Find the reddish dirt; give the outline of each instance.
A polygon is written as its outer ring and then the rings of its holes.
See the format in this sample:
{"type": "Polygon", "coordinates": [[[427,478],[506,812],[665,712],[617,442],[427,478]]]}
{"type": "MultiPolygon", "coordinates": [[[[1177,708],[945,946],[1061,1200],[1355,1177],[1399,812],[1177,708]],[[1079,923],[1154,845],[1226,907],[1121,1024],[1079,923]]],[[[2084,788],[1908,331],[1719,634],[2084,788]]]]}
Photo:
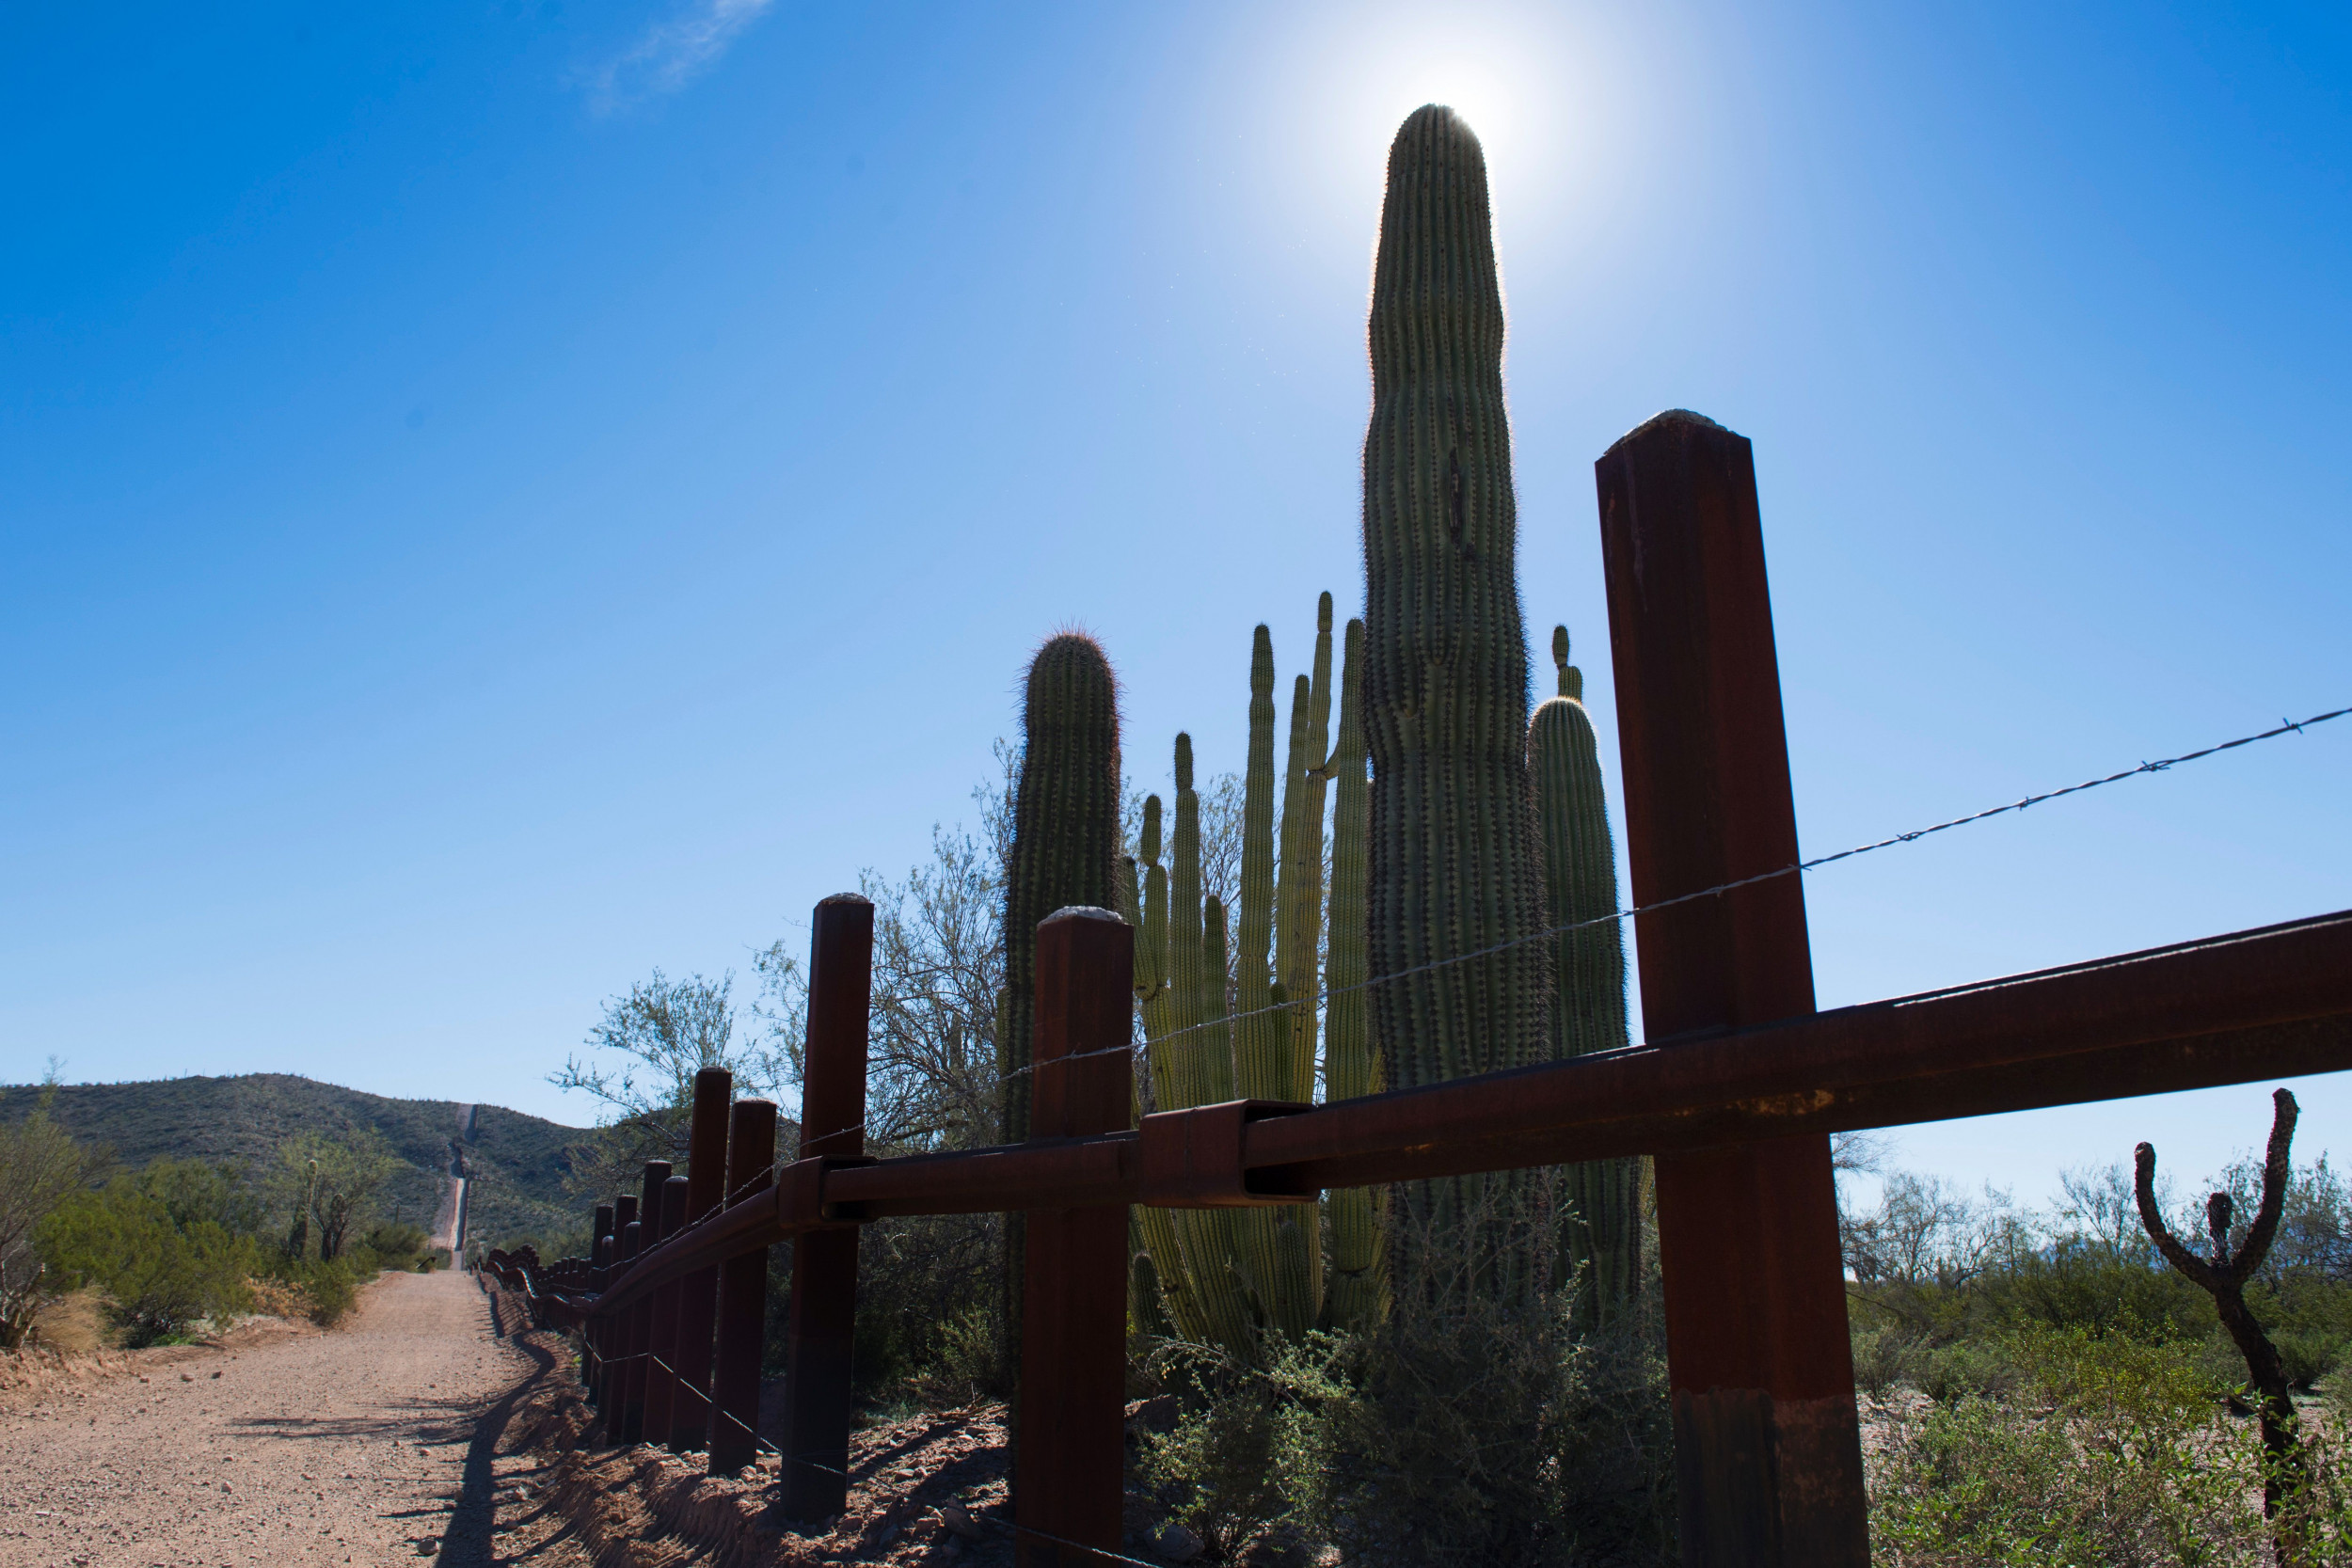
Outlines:
{"type": "Polygon", "coordinates": [[[557,1356],[546,1343],[501,1338],[486,1299],[465,1274],[391,1275],[367,1289],[348,1323],[327,1334],[288,1325],[234,1333],[219,1344],[28,1365],[0,1396],[0,1450],[10,1455],[0,1497],[0,1565],[51,1568],[249,1568],[249,1564],[413,1564],[428,1558],[461,1568],[525,1560],[544,1568],[580,1568],[591,1560],[548,1493],[543,1462],[523,1449],[514,1413],[559,1377],[557,1356]]]}

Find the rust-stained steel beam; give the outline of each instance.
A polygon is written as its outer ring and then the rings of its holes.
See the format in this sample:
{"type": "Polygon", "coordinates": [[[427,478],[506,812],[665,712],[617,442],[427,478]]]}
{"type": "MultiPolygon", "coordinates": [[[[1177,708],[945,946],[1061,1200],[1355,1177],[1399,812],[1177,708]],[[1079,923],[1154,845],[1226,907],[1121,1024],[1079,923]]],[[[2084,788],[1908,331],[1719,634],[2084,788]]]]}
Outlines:
{"type": "MultiPolygon", "coordinates": [[[[859,1234],[853,1227],[810,1230],[796,1239],[787,1323],[784,1452],[781,1505],[787,1517],[814,1521],[834,1516],[846,1507],[851,1398],[850,1382],[859,1234]]],[[[800,1160],[791,1169],[820,1179],[808,1208],[817,1209],[825,1160],[863,1158],[874,905],[855,894],[842,894],[820,900],[813,911],[800,1160]]],[[[780,1200],[792,1195],[780,1183],[780,1200]]]]}
{"type": "Polygon", "coordinates": [[[748,1099],[735,1102],[730,1113],[726,1177],[727,1206],[700,1228],[700,1241],[710,1243],[680,1269],[680,1273],[719,1261],[718,1318],[712,1376],[714,1404],[707,1464],[711,1474],[733,1474],[756,1456],[762,1345],[766,1322],[768,1249],[770,1245],[777,1109],[771,1100],[748,1099]]]}
{"type": "Polygon", "coordinates": [[[2246,932],[1766,1024],[1352,1101],[1248,1127],[1243,1163],[1289,1182],[1337,1186],[1645,1152],[1671,1152],[1762,1138],[1910,1124],[2352,1069],[2352,911],[2246,932]]]}
{"type": "MultiPolygon", "coordinates": [[[[711,1416],[710,1381],[716,1311],[717,1270],[712,1263],[685,1275],[679,1287],[674,1365],[679,1386],[668,1443],[674,1450],[684,1453],[707,1447],[711,1416]]],[[[686,1224],[696,1225],[719,1211],[724,1200],[727,1135],[733,1077],[725,1068],[707,1067],[695,1073],[691,1101],[686,1224]]]]}
{"type": "MultiPolygon", "coordinates": [[[[1087,1547],[1120,1548],[1121,1531],[1128,1219],[1120,1206],[1032,1208],[1025,1222],[1020,1390],[1013,1447],[1016,1564],[1024,1568],[1057,1568],[1099,1560],[1087,1547]]],[[[1132,1031],[1133,930],[1117,915],[1098,908],[1067,908],[1041,922],[1037,933],[1032,1126],[1040,1136],[1078,1137],[1123,1129],[1131,1120],[1134,1091],[1131,1060],[1123,1050],[1132,1031]]]]}
{"type": "MultiPolygon", "coordinates": [[[[1868,1568],[1867,1509],[1829,1141],[1819,1132],[1657,1156],[1655,1180],[1676,1449],[1682,1561],[1690,1568],[1868,1568]]],[[[1799,855],[1752,453],[1748,440],[1698,416],[1677,410],[1655,418],[1619,440],[1597,465],[1632,896],[1637,909],[1793,866],[1799,855]]],[[[1788,875],[1652,910],[1635,918],[1645,1036],[1660,1042],[1807,1015],[1816,1011],[1802,879],[1788,875]]]]}

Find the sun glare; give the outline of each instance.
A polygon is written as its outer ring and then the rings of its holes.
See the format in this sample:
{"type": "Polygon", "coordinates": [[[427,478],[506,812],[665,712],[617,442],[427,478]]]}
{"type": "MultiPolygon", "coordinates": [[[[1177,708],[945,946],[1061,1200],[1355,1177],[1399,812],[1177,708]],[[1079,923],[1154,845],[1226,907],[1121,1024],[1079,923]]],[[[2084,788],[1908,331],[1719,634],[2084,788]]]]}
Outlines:
{"type": "Polygon", "coordinates": [[[1491,160],[1509,151],[1516,121],[1513,84],[1490,60],[1466,56],[1416,62],[1394,96],[1397,106],[1389,118],[1398,120],[1426,103],[1452,107],[1480,138],[1491,160]]]}
{"type": "Polygon", "coordinates": [[[1504,3],[1433,15],[1420,8],[1350,11],[1343,27],[1331,13],[1315,11],[1252,40],[1263,101],[1280,106],[1275,144],[1286,153],[1268,167],[1279,223],[1368,238],[1376,214],[1389,147],[1397,128],[1415,108],[1433,103],[1453,107],[1477,135],[1486,152],[1496,206],[1498,235],[1529,236],[1588,206],[1612,139],[1611,104],[1619,87],[1606,63],[1616,52],[1613,40],[1545,9],[1504,3]]]}

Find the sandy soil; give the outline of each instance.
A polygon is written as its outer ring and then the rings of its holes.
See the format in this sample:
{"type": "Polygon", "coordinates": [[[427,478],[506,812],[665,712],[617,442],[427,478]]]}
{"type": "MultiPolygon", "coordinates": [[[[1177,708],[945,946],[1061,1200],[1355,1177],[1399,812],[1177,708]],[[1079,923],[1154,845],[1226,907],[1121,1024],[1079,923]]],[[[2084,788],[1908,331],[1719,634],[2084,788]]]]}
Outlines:
{"type": "Polygon", "coordinates": [[[389,1275],[363,1291],[359,1311],[333,1333],[288,1330],[230,1336],[222,1345],[117,1356],[76,1376],[48,1377],[0,1403],[0,1566],[121,1568],[417,1562],[427,1557],[462,1568],[526,1560],[542,1568],[580,1568],[589,1560],[545,1493],[543,1464],[508,1431],[515,1409],[562,1377],[545,1343],[501,1338],[485,1298],[464,1273],[389,1275]]]}

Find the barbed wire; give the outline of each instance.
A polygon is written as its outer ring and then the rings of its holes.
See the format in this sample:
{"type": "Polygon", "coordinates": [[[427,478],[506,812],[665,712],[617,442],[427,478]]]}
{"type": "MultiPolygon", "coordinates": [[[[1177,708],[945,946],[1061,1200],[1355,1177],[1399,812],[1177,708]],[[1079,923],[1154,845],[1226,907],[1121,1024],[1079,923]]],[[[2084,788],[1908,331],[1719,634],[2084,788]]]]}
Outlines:
{"type": "MultiPolygon", "coordinates": [[[[1465,953],[1445,957],[1321,993],[1319,997],[1286,1001],[1214,1019],[1134,1042],[1061,1055],[999,1074],[992,1087],[1002,1088],[1014,1080],[1054,1067],[1104,1056],[1145,1054],[1191,1037],[1227,1030],[1245,1020],[1295,1013],[1303,1006],[1327,1008],[1333,1000],[1456,965],[1470,963],[1521,947],[1730,893],[1884,849],[2055,800],[2192,762],[2352,715],[2351,705],[2299,720],[2282,719],[2278,726],[2172,756],[2157,759],[1874,841],[1678,895],[1550,927],[1465,953]]],[[[862,1123],[842,1132],[862,1133],[868,1124],[862,1123]]]]}
{"type": "MultiPolygon", "coordinates": [[[[1649,903],[1550,927],[1465,953],[1434,959],[1310,997],[1241,1011],[1136,1041],[1061,1055],[997,1074],[984,1088],[997,1089],[1049,1068],[1114,1055],[1142,1056],[1188,1037],[1223,1031],[1249,1019],[1293,1014],[1304,1006],[1327,1010],[1331,1001],[1425,974],[1498,956],[1517,948],[1727,894],[1929,837],[2044,802],[2170,768],[2352,715],[2351,705],[2299,720],[2282,719],[2277,726],[2175,755],[2139,763],[2136,766],[1777,868],[1649,903]]],[[[779,1169],[780,1162],[773,1163],[724,1200],[728,1205],[779,1169]]],[[[823,1139],[866,1133],[871,1118],[850,1127],[827,1132],[823,1139]]],[[[725,1212],[723,1206],[695,1225],[705,1224],[725,1212]]]]}

